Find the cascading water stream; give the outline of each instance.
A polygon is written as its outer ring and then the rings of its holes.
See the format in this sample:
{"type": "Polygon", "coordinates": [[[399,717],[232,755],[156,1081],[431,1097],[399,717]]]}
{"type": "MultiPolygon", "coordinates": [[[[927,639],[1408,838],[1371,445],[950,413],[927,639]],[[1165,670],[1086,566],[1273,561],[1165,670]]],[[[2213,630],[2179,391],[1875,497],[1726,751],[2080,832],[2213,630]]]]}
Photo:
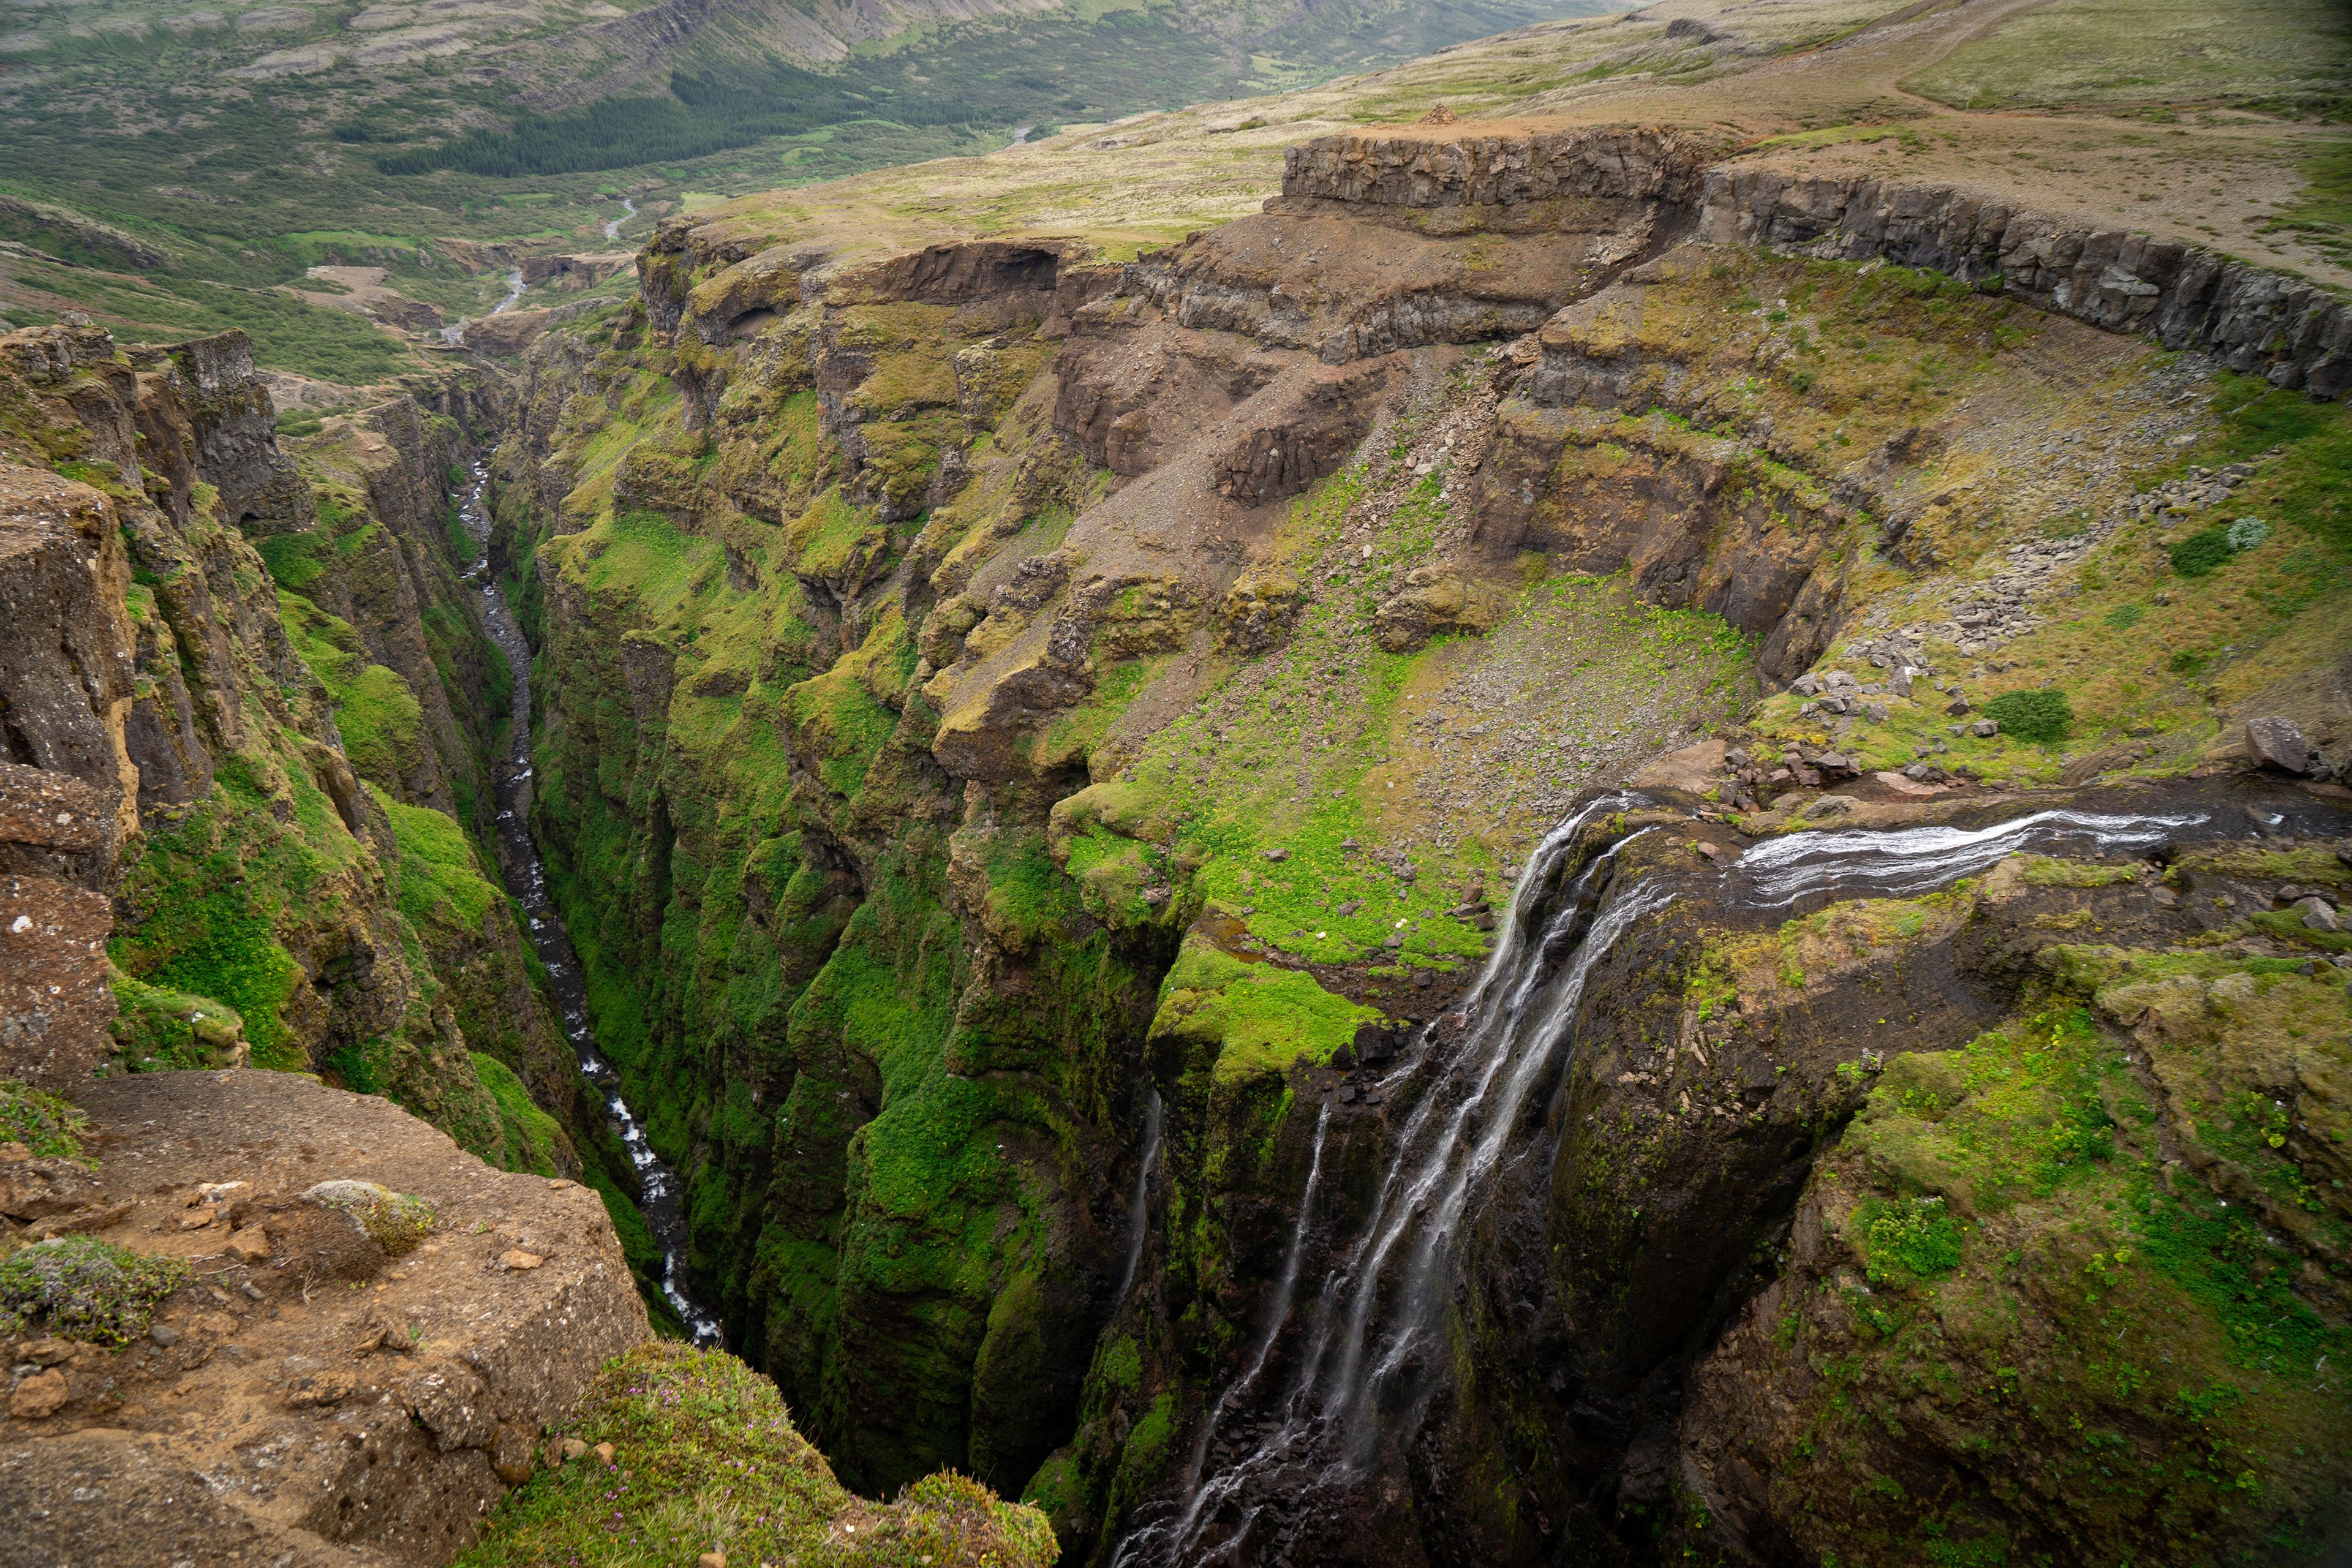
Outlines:
{"type": "MultiPolygon", "coordinates": [[[[1444,1314],[1453,1300],[1452,1246],[1474,1203],[1504,1159],[1527,1110],[1569,1046],[1591,971],[1630,927],[1672,901],[1671,878],[1617,879],[1617,856],[1641,831],[1613,843],[1559,888],[1562,871],[1597,818],[1642,803],[1621,794],[1593,800],[1546,837],[1521,875],[1499,942],[1462,1007],[1467,1027],[1444,1061],[1432,1061],[1438,1032],[1382,1081],[1388,1089],[1424,1077],[1426,1085],[1403,1123],[1360,1239],[1318,1298],[1316,1320],[1270,1436],[1214,1475],[1203,1471],[1228,1407],[1256,1385],[1292,1306],[1287,1289],[1278,1291],[1247,1370],[1220,1394],[1202,1423],[1181,1510],[1130,1532],[1113,1559],[1118,1568],[1246,1559],[1246,1534],[1270,1503],[1320,1486],[1364,1479],[1376,1458],[1382,1422],[1408,1424],[1435,1379],[1420,1376],[1423,1364],[1443,1365],[1444,1314]],[[1202,1544],[1211,1526],[1223,1522],[1223,1543],[1202,1544]]],[[[2211,819],[2200,811],[2142,814],[2052,808],[1976,828],[1944,826],[1797,832],[1755,844],[1723,876],[1717,899],[1738,907],[1779,910],[1814,898],[1903,897],[1946,887],[2021,851],[2146,849],[2211,819]]],[[[1311,1216],[1313,1177],[1291,1254],[1298,1257],[1311,1216]]],[[[1318,1172],[1325,1121],[1318,1121],[1316,1167],[1318,1172]]]]}
{"type": "Polygon", "coordinates": [[[1114,1310],[1126,1300],[1139,1269],[1149,1228],[1149,1184],[1160,1151],[1163,1123],[1163,1103],[1156,1088],[1150,1094],[1145,1121],[1145,1142],[1130,1206],[1122,1276],[1114,1299],[1114,1310]]]}
{"type": "MultiPolygon", "coordinates": [[[[1475,1182],[1491,1164],[1532,1087],[1569,1030],[1592,964],[1633,921],[1664,904],[1668,895],[1645,888],[1595,910],[1622,841],[1585,868],[1558,910],[1535,931],[1535,912],[1588,823],[1633,803],[1633,796],[1599,797],[1554,830],[1531,857],[1515,891],[1504,934],[1465,1006],[1475,1021],[1463,1047],[1444,1066],[1407,1118],[1353,1265],[1335,1277],[1320,1294],[1315,1328],[1276,1431],[1245,1457],[1213,1477],[1201,1473],[1226,1406],[1257,1383],[1289,1313],[1297,1262],[1303,1255],[1329,1110],[1318,1122],[1315,1161],[1286,1268],[1248,1366],[1217,1399],[1196,1442],[1191,1494],[1181,1514],[1130,1535],[1114,1560],[1119,1564],[1192,1563],[1206,1522],[1258,1480],[1308,1458],[1333,1426],[1360,1407],[1366,1385],[1357,1377],[1372,1311],[1391,1258],[1407,1235],[1419,1235],[1411,1279],[1415,1285],[1442,1274],[1444,1242],[1475,1182]],[[1337,1345],[1340,1369],[1327,1384],[1322,1373],[1337,1345]],[[1470,1128],[1491,1093],[1496,1112],[1470,1128]],[[1533,1030],[1520,1027],[1537,1004],[1541,1010],[1533,1030]]],[[[1426,1312],[1415,1311],[1391,1336],[1380,1365],[1391,1370],[1419,1335],[1426,1312]]],[[[1416,1063],[1391,1076],[1394,1082],[1419,1069],[1416,1063]]]]}
{"type": "Polygon", "coordinates": [[[481,590],[485,627],[509,662],[513,674],[510,752],[496,780],[500,861],[509,889],[523,907],[532,944],[548,972],[565,1032],[575,1051],[581,1072],[601,1090],[641,1182],[641,1206],[664,1258],[662,1290],[699,1345],[720,1342],[721,1324],[685,1292],[686,1231],[676,1173],[653,1150],[641,1125],[621,1093],[619,1075],[598,1053],[585,1010],[584,983],[570,939],[547,891],[543,861],[529,826],[532,772],[530,755],[531,655],[488,560],[489,521],[482,501],[488,481],[484,466],[477,462],[460,514],[470,536],[483,552],[463,574],[481,590]]]}
{"type": "MultiPolygon", "coordinates": [[[[1313,1221],[1330,1116],[1330,1106],[1327,1101],[1318,1118],[1307,1181],[1282,1268],[1249,1358],[1241,1373],[1227,1384],[1209,1411],[1197,1436],[1188,1474],[1199,1479],[1228,1405],[1238,1395],[1246,1394],[1263,1372],[1288,1318],[1313,1221]]],[[[1166,1531],[1174,1542],[1186,1543],[1211,1497],[1211,1489],[1196,1484],[1186,1510],[1166,1531]]],[[[1124,1544],[1117,1561],[1125,1563],[1140,1537],[1124,1544]]]]}

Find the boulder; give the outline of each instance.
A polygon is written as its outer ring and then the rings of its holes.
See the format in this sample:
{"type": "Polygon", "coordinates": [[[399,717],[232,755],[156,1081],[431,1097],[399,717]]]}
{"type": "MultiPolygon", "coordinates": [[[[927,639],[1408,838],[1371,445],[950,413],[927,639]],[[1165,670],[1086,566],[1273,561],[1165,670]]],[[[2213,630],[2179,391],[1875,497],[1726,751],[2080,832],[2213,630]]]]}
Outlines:
{"type": "Polygon", "coordinates": [[[1631,781],[1633,788],[1646,790],[1672,790],[1697,795],[1716,784],[1726,760],[1728,746],[1722,740],[1708,740],[1658,756],[1643,767],[1631,781]]]}
{"type": "Polygon", "coordinates": [[[2325,900],[2315,896],[2307,896],[2297,900],[2292,907],[2292,910],[2300,916],[2302,923],[2306,929],[2329,932],[2338,931],[2343,928],[2337,910],[2325,900]]]}
{"type": "Polygon", "coordinates": [[[2255,764],[2298,776],[2308,773],[2315,755],[2297,725],[2282,716],[2273,715],[2248,720],[2243,729],[2246,752],[2255,764]]]}

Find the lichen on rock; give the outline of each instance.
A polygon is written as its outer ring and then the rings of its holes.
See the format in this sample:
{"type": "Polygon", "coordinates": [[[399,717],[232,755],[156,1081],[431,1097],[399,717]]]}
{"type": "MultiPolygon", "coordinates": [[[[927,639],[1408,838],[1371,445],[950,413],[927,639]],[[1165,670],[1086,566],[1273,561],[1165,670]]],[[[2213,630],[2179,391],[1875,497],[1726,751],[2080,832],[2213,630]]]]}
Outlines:
{"type": "Polygon", "coordinates": [[[433,1230],[437,1218],[433,1204],[421,1197],[395,1193],[374,1183],[351,1179],[335,1179],[317,1184],[300,1194],[303,1201],[345,1215],[388,1257],[398,1257],[412,1250],[433,1230]]]}

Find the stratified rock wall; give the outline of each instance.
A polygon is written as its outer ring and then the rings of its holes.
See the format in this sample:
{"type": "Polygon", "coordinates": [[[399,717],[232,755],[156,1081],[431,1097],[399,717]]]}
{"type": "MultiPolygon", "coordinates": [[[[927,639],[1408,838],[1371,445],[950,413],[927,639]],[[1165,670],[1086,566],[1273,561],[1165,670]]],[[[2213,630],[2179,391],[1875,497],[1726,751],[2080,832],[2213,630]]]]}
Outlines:
{"type": "Polygon", "coordinates": [[[2321,287],[2197,247],[2119,229],[2098,229],[1947,185],[1902,185],[1726,167],[1707,170],[1696,237],[1711,243],[1767,245],[1852,260],[1874,258],[1944,271],[1989,289],[2012,291],[2048,310],[2112,331],[2147,333],[2169,349],[2197,349],[2212,354],[2231,368],[2328,398],[2352,389],[2352,310],[2321,287]]]}

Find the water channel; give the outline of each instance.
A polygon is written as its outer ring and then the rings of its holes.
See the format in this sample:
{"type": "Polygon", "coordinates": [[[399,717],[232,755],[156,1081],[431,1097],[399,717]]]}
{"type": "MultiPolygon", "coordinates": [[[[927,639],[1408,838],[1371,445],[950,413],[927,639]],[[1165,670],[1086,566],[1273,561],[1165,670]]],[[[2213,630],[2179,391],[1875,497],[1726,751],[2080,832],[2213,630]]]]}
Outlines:
{"type": "Polygon", "coordinates": [[[533,778],[530,753],[531,653],[490,564],[488,551],[490,523],[484,500],[488,482],[485,466],[477,461],[461,500],[461,519],[480,552],[463,575],[482,595],[482,619],[492,641],[505,656],[513,674],[509,752],[494,766],[499,843],[504,879],[524,910],[529,936],[550,976],[563,1027],[574,1049],[581,1072],[601,1093],[640,1180],[640,1205],[663,1257],[661,1289],[698,1344],[717,1345],[721,1340],[721,1323],[686,1291],[686,1235],[679,1183],[674,1171],[652,1148],[641,1123],[623,1097],[618,1072],[599,1054],[585,1009],[584,983],[576,954],[547,890],[543,859],[529,827],[533,778]]]}

